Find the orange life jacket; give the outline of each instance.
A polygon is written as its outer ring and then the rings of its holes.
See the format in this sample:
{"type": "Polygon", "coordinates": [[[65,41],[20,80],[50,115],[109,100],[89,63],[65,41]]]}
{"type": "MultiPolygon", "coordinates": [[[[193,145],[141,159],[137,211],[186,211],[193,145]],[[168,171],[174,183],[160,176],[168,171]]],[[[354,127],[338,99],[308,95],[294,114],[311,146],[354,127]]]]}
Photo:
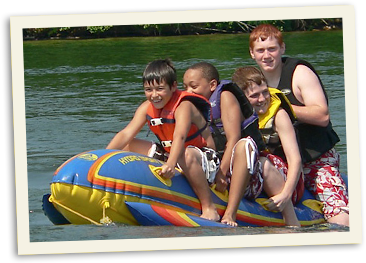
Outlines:
{"type": "MultiPolygon", "coordinates": [[[[163,109],[156,109],[150,102],[150,104],[147,110],[147,122],[151,130],[157,137],[160,141],[166,152],[170,152],[170,148],[172,143],[175,126],[175,122],[174,115],[176,109],[182,101],[187,100],[191,101],[197,108],[202,114],[206,121],[206,123],[210,120],[211,111],[211,107],[209,101],[203,97],[199,95],[191,93],[184,91],[178,90],[173,93],[172,97],[169,102],[165,105],[163,109]]],[[[205,139],[203,138],[201,134],[207,126],[207,123],[203,128],[199,129],[194,123],[192,123],[185,142],[185,147],[191,145],[200,148],[207,146],[205,139]]]]}

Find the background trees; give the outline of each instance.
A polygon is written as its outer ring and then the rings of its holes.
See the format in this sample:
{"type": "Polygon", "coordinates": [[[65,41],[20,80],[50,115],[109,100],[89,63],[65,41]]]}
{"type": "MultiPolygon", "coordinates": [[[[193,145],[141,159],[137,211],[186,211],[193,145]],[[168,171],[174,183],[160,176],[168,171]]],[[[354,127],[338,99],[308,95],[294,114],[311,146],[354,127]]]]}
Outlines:
{"type": "Polygon", "coordinates": [[[226,33],[248,33],[259,24],[265,23],[269,23],[274,25],[284,32],[297,31],[325,30],[338,29],[342,29],[342,20],[339,18],[333,18],[329,19],[309,19],[287,20],[252,21],[211,22],[203,23],[162,24],[123,25],[119,26],[111,26],[107,25],[101,26],[73,27],[49,28],[31,28],[23,29],[23,40],[57,39],[94,38],[114,37],[135,36],[165,36],[203,34],[226,33]]]}

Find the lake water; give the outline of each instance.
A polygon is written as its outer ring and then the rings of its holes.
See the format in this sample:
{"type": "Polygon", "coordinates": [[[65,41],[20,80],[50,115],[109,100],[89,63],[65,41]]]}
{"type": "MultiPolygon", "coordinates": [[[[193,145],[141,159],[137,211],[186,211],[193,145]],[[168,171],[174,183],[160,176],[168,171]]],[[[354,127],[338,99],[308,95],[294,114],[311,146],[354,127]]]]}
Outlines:
{"type": "MultiPolygon", "coordinates": [[[[266,234],[331,231],[348,231],[349,228],[326,224],[298,229],[282,227],[218,229],[213,228],[153,227],[127,226],[118,224],[104,227],[89,225],[80,225],[54,226],[43,213],[41,201],[43,194],[50,192],[49,186],[53,173],[59,165],[72,156],[81,152],[94,149],[105,148],[114,135],[128,123],[138,105],[145,100],[141,80],[142,72],[148,62],[160,58],[171,57],[177,69],[180,88],[183,73],[191,64],[201,61],[207,61],[215,65],[219,70],[221,79],[230,79],[235,68],[246,65],[254,65],[248,54],[248,34],[240,35],[221,35],[131,38],[118,38],[87,40],[57,40],[24,42],[24,50],[27,150],[30,221],[30,242],[148,238],[155,237],[184,237],[266,234]]],[[[285,33],[286,55],[302,58],[312,63],[319,72],[328,93],[332,123],[341,140],[335,147],[341,155],[341,172],[347,175],[347,165],[343,63],[342,31],[331,31],[327,32],[285,33]]],[[[155,139],[151,134],[147,137],[147,127],[139,134],[140,138],[155,139]]]]}

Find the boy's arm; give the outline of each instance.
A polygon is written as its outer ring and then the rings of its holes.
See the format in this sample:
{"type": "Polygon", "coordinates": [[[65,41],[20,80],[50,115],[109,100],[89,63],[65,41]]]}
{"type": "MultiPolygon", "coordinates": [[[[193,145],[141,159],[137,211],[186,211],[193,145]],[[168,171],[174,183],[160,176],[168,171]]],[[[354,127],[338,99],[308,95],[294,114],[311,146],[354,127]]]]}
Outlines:
{"type": "Polygon", "coordinates": [[[287,113],[284,109],[280,109],[276,115],[275,120],[275,128],[280,138],[283,150],[287,160],[288,165],[288,169],[287,178],[282,193],[286,198],[288,200],[290,200],[298,182],[300,174],[302,170],[302,166],[301,157],[296,137],[295,131],[293,127],[292,123],[287,113]]]}
{"type": "Polygon", "coordinates": [[[229,91],[223,91],[221,95],[221,101],[220,105],[221,109],[221,117],[227,141],[225,150],[221,162],[219,171],[217,175],[216,182],[216,190],[222,192],[226,190],[227,184],[224,180],[226,175],[230,169],[230,165],[232,150],[235,145],[241,137],[241,124],[242,116],[239,103],[235,96],[229,91]]]}
{"type": "Polygon", "coordinates": [[[298,119],[302,122],[306,123],[320,126],[324,127],[328,125],[329,121],[329,113],[326,98],[318,78],[312,70],[302,64],[296,67],[293,78],[293,82],[294,90],[295,94],[299,101],[303,103],[306,106],[299,106],[293,105],[294,111],[298,119]]]}
{"type": "Polygon", "coordinates": [[[202,135],[205,139],[207,143],[207,147],[211,149],[216,150],[216,146],[210,130],[209,125],[208,125],[204,131],[203,130],[202,135]]]}
{"type": "Polygon", "coordinates": [[[192,118],[193,113],[191,108],[195,106],[189,101],[182,101],[175,111],[175,128],[173,136],[173,140],[170,151],[168,159],[165,165],[162,166],[161,175],[166,178],[170,178],[174,176],[175,167],[183,153],[184,155],[185,146],[184,146],[187,135],[191,126],[192,118]]]}
{"type": "Polygon", "coordinates": [[[133,118],[127,126],[115,135],[113,139],[111,141],[106,148],[109,149],[116,149],[121,150],[126,147],[129,142],[135,137],[145,124],[146,122],[146,115],[148,106],[150,102],[148,101],[143,102],[136,111],[133,118]]]}

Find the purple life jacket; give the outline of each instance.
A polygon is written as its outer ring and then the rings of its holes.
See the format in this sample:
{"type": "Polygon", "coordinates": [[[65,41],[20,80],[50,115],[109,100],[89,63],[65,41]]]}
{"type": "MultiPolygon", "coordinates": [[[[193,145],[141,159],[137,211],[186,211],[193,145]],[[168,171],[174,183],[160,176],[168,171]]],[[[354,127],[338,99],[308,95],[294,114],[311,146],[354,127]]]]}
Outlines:
{"type": "Polygon", "coordinates": [[[221,118],[221,109],[220,105],[221,99],[221,93],[224,91],[228,91],[232,92],[237,99],[239,103],[242,113],[245,119],[241,124],[241,137],[243,138],[249,136],[253,138],[256,143],[259,150],[265,149],[265,145],[262,138],[261,134],[259,130],[258,121],[258,117],[250,103],[241,89],[234,83],[228,80],[222,80],[216,88],[209,100],[211,104],[212,110],[212,118],[210,126],[210,129],[214,139],[217,151],[221,154],[224,150],[227,142],[224,129],[221,118]]]}

